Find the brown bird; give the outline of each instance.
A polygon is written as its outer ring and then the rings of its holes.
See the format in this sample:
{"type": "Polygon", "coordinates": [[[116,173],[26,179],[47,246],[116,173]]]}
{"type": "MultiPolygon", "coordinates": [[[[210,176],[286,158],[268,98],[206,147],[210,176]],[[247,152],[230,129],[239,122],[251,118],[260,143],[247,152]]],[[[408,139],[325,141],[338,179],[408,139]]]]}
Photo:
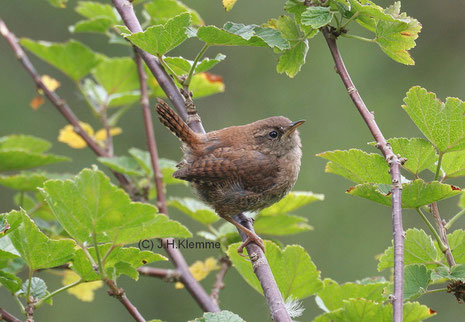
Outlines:
{"type": "Polygon", "coordinates": [[[263,240],[253,232],[233,220],[231,216],[247,211],[256,211],[267,207],[283,198],[295,184],[301,166],[301,143],[297,128],[305,122],[304,120],[293,122],[282,116],[276,116],[257,121],[246,125],[229,127],[203,134],[196,133],[160,98],[156,108],[160,121],[178,137],[183,143],[184,158],[178,165],[179,170],[173,173],[173,177],[191,182],[194,189],[200,198],[214,208],[218,215],[234,225],[249,237],[237,250],[241,254],[245,246],[253,242],[264,250],[263,240]]]}

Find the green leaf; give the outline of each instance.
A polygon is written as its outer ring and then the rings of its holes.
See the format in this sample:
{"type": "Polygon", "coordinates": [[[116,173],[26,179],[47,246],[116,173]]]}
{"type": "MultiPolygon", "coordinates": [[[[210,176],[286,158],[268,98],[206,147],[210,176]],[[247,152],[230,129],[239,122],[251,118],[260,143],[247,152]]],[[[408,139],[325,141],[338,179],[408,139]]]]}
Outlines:
{"type": "Polygon", "coordinates": [[[465,103],[457,98],[448,97],[445,104],[439,100],[434,93],[428,92],[423,88],[416,86],[410,89],[404,101],[407,104],[402,106],[417,126],[431,143],[442,153],[461,150],[465,149],[465,103]]]}
{"type": "Polygon", "coordinates": [[[87,32],[92,33],[101,33],[105,34],[109,28],[113,26],[114,23],[109,19],[105,18],[94,18],[96,19],[84,20],[78,21],[77,23],[73,25],[68,28],[71,33],[83,33],[87,32]]]}
{"type": "Polygon", "coordinates": [[[336,282],[330,279],[326,279],[323,281],[324,287],[318,291],[317,295],[323,302],[325,306],[329,311],[333,311],[343,307],[344,305],[344,301],[353,298],[361,298],[377,302],[383,302],[385,299],[383,292],[388,283],[383,282],[383,283],[360,284],[351,282],[340,285],[336,282]]]}
{"type": "Polygon", "coordinates": [[[156,0],[144,4],[145,10],[150,17],[151,24],[164,24],[170,19],[180,14],[185,13],[189,13],[191,16],[191,24],[199,26],[204,24],[204,22],[198,13],[194,10],[188,7],[181,2],[176,0],[156,0]]]}
{"type": "Polygon", "coordinates": [[[385,13],[383,8],[377,5],[370,1],[365,1],[349,0],[350,8],[350,12],[346,12],[346,18],[351,18],[354,14],[358,14],[356,21],[362,26],[372,32],[376,32],[376,26],[379,20],[383,20],[391,22],[396,21],[393,17],[387,13],[385,13]]]}
{"type": "MultiPolygon", "coordinates": [[[[416,229],[408,229],[405,235],[404,246],[405,250],[404,257],[404,265],[418,264],[422,264],[429,268],[436,267],[436,262],[438,259],[438,252],[430,236],[426,234],[423,230],[420,230],[416,229]]],[[[391,245],[379,258],[378,271],[393,267],[393,248],[391,245]]]]}
{"type": "MultiPolygon", "coordinates": [[[[126,248],[116,247],[111,252],[105,261],[104,267],[105,271],[115,268],[116,278],[122,274],[128,275],[137,280],[138,276],[136,268],[149,263],[162,260],[167,260],[166,257],[151,251],[141,251],[137,248],[131,247],[126,248]],[[137,275],[132,275],[134,270],[137,275]]],[[[87,282],[92,281],[99,280],[100,276],[96,273],[87,257],[82,249],[78,249],[73,259],[71,268],[87,282]]],[[[107,253],[111,246],[111,244],[99,245],[99,254],[102,256],[107,253]]],[[[97,258],[95,248],[92,247],[87,250],[92,257],[96,262],[97,258]]]]}
{"type": "Polygon", "coordinates": [[[22,281],[20,278],[13,274],[0,270],[0,285],[2,285],[9,291],[13,294],[17,292],[21,287],[22,281]]]}
{"type": "Polygon", "coordinates": [[[422,171],[431,167],[438,159],[435,149],[427,140],[420,138],[413,138],[409,139],[405,138],[392,138],[387,140],[395,154],[400,154],[402,158],[407,158],[407,160],[403,167],[413,174],[416,175],[422,171]]]}
{"type": "Polygon", "coordinates": [[[290,13],[294,14],[296,23],[298,24],[301,30],[305,33],[311,32],[312,28],[310,26],[306,26],[302,24],[302,14],[306,11],[308,7],[304,4],[304,0],[287,0],[285,4],[284,9],[290,13]]]}
{"type": "Polygon", "coordinates": [[[27,152],[20,150],[0,150],[0,171],[7,171],[28,169],[60,162],[69,161],[71,160],[67,157],[48,154],[43,154],[31,152],[27,152]]]}
{"type": "Polygon", "coordinates": [[[431,281],[431,275],[432,271],[427,269],[426,266],[422,265],[414,264],[416,265],[409,265],[405,266],[404,271],[404,282],[405,280],[404,289],[404,300],[409,300],[414,299],[422,295],[426,292],[428,286],[431,281]]]}
{"type": "MultiPolygon", "coordinates": [[[[3,259],[8,260],[18,258],[21,256],[12,243],[10,238],[7,236],[3,236],[3,234],[2,233],[3,238],[0,238],[0,258],[3,259]]],[[[11,229],[15,227],[10,227],[4,232],[6,233],[11,229]]],[[[6,215],[8,214],[3,214],[4,217],[8,216],[6,215]]],[[[9,226],[9,222],[6,222],[8,225],[9,226]]]]}
{"type": "Polygon", "coordinates": [[[306,56],[308,52],[309,47],[308,46],[308,40],[303,40],[305,41],[300,42],[292,48],[286,51],[280,56],[278,64],[276,68],[278,73],[285,73],[292,78],[300,71],[302,66],[305,62],[306,56]]]}
{"type": "Polygon", "coordinates": [[[111,5],[97,2],[89,1],[79,1],[77,7],[76,5],[75,11],[82,16],[89,19],[98,18],[104,18],[109,19],[112,23],[116,23],[120,20],[114,9],[111,5]]]}
{"type": "Polygon", "coordinates": [[[222,29],[215,26],[203,26],[198,29],[197,36],[199,39],[211,46],[254,46],[276,48],[281,50],[289,48],[289,43],[282,37],[280,32],[271,28],[265,28],[254,25],[246,25],[227,22],[222,29]]]}
{"type": "Polygon", "coordinates": [[[195,199],[189,198],[177,198],[171,199],[168,203],[168,205],[173,207],[177,209],[186,214],[192,218],[206,225],[211,224],[219,220],[219,217],[212,208],[205,204],[195,199]]]}
{"type": "MultiPolygon", "coordinates": [[[[418,208],[433,202],[449,198],[459,194],[463,191],[454,186],[435,181],[431,182],[425,182],[420,179],[402,184],[402,208],[418,208]]],[[[346,192],[348,194],[365,198],[391,207],[391,201],[392,197],[391,192],[381,191],[385,186],[373,184],[360,184],[350,188],[346,192]]]]}
{"type": "Polygon", "coordinates": [[[41,187],[45,181],[49,179],[61,177],[62,175],[43,172],[36,172],[35,173],[29,172],[21,172],[21,173],[9,176],[0,175],[0,184],[5,186],[11,189],[22,191],[35,191],[37,187],[41,187]]]}
{"type": "Polygon", "coordinates": [[[456,280],[465,281],[465,264],[459,264],[451,267],[441,266],[437,267],[434,271],[432,275],[432,279],[435,281],[444,279],[456,281],[456,280]]]}
{"type": "Polygon", "coordinates": [[[198,98],[212,95],[218,93],[224,92],[225,88],[222,77],[207,73],[198,73],[193,76],[189,89],[194,93],[194,96],[198,98]]]}
{"type": "Polygon", "coordinates": [[[25,47],[40,58],[57,68],[75,81],[78,81],[90,72],[92,68],[96,66],[99,62],[99,56],[86,46],[75,40],[70,40],[65,43],[54,43],[42,41],[34,41],[30,39],[24,38],[20,40],[21,45],[25,47]]]}
{"type": "Polygon", "coordinates": [[[66,4],[68,0],[48,0],[49,3],[53,6],[59,8],[66,8],[66,4]]]}
{"type": "Polygon", "coordinates": [[[205,58],[198,63],[195,69],[195,72],[198,73],[204,72],[209,70],[211,69],[226,58],[226,56],[220,53],[216,55],[215,59],[205,58]]]}
{"type": "Polygon", "coordinates": [[[255,219],[254,226],[255,231],[259,234],[264,234],[280,236],[295,234],[300,233],[306,231],[313,230],[313,227],[307,224],[308,221],[307,218],[291,215],[277,215],[275,216],[259,216],[255,219]]]}
{"type": "MultiPolygon", "coordinates": [[[[188,60],[181,57],[165,57],[164,60],[177,75],[188,74],[193,64],[193,61],[188,60]]],[[[211,69],[217,64],[226,58],[226,56],[222,54],[218,54],[214,59],[206,58],[202,60],[196,65],[195,72],[198,73],[204,72],[211,69]]]]}
{"type": "Polygon", "coordinates": [[[295,210],[313,202],[318,201],[324,200],[324,194],[316,194],[312,192],[306,191],[292,191],[279,201],[271,206],[260,211],[260,216],[272,216],[280,214],[285,214],[295,210]]]}
{"type": "Polygon", "coordinates": [[[209,312],[205,312],[201,318],[197,318],[192,322],[244,322],[246,321],[236,314],[226,310],[222,310],[222,311],[214,313],[209,312]]]}
{"type": "Polygon", "coordinates": [[[129,154],[136,160],[139,165],[144,171],[146,174],[151,176],[153,175],[153,171],[151,163],[151,159],[150,155],[148,151],[144,151],[136,148],[132,148],[129,150],[129,154]]]}
{"type": "Polygon", "coordinates": [[[442,161],[441,168],[445,177],[450,178],[465,176],[465,150],[460,151],[452,152],[444,154],[442,161]]]}
{"type": "Polygon", "coordinates": [[[457,264],[460,264],[465,263],[465,230],[459,229],[458,229],[451,233],[452,234],[447,234],[447,237],[452,254],[457,264]]]}
{"type": "Polygon", "coordinates": [[[337,174],[342,176],[356,183],[370,183],[391,184],[391,178],[389,174],[389,166],[381,155],[377,154],[369,154],[361,150],[355,149],[352,149],[343,151],[340,150],[330,151],[318,154],[316,155],[330,161],[326,165],[325,172],[337,174]]]}
{"type": "Polygon", "coordinates": [[[51,144],[47,141],[33,136],[23,135],[10,135],[8,136],[0,137],[0,150],[22,150],[28,152],[42,153],[47,151],[51,148],[51,144]]]}
{"type": "Polygon", "coordinates": [[[126,36],[134,45],[156,56],[161,56],[168,52],[179,45],[185,40],[187,39],[186,30],[190,23],[190,14],[184,13],[170,19],[163,25],[157,25],[149,27],[145,31],[126,36]]]}
{"type": "Polygon", "coordinates": [[[41,232],[29,216],[22,210],[20,211],[12,211],[8,214],[7,219],[11,226],[16,226],[16,228],[10,230],[8,236],[15,248],[30,268],[32,270],[54,267],[64,264],[70,260],[73,256],[75,243],[70,239],[53,240],[49,238],[41,232]]]}
{"type": "Polygon", "coordinates": [[[333,18],[333,13],[331,12],[329,7],[308,7],[301,15],[301,24],[313,27],[311,28],[317,29],[326,25],[330,23],[333,18]]]}
{"type": "Polygon", "coordinates": [[[40,278],[36,277],[32,277],[31,280],[26,280],[23,284],[21,288],[21,292],[22,294],[26,294],[30,283],[30,295],[34,298],[39,300],[40,299],[47,295],[47,286],[45,282],[40,278]]]}
{"type": "Polygon", "coordinates": [[[154,206],[147,204],[132,202],[127,194],[121,189],[111,184],[109,178],[100,171],[96,170],[84,169],[72,180],[50,180],[45,183],[41,192],[56,217],[65,230],[81,245],[85,242],[93,243],[92,235],[95,234],[98,243],[110,242],[117,244],[124,244],[133,243],[143,239],[173,237],[190,237],[191,235],[187,228],[177,222],[168,219],[165,215],[159,214],[154,206]]]}
{"type": "MultiPolygon", "coordinates": [[[[323,283],[320,279],[320,273],[303,247],[296,245],[289,245],[282,251],[277,245],[270,241],[265,241],[265,254],[278,286],[285,300],[291,297],[294,299],[302,299],[315,293],[321,288],[323,283]]],[[[229,246],[227,253],[235,267],[250,286],[262,294],[262,290],[260,284],[253,271],[250,261],[240,256],[237,252],[237,248],[241,243],[237,243],[229,246]]]]}
{"type": "Polygon", "coordinates": [[[395,21],[379,20],[376,27],[376,41],[383,51],[394,60],[403,64],[410,65],[414,65],[414,61],[411,57],[408,51],[416,45],[414,40],[418,38],[418,34],[421,30],[421,24],[415,19],[408,16],[404,13],[400,13],[400,2],[395,2],[393,5],[385,9],[385,12],[395,18],[395,21]]]}
{"type": "Polygon", "coordinates": [[[126,156],[121,156],[117,157],[111,157],[113,158],[101,157],[97,160],[111,169],[124,174],[138,176],[142,176],[143,174],[136,160],[133,158],[126,156]]]}
{"type": "Polygon", "coordinates": [[[140,86],[136,65],[133,59],[126,57],[121,58],[107,58],[101,61],[93,71],[92,74],[100,85],[102,85],[108,94],[122,93],[138,89],[140,86]]]}

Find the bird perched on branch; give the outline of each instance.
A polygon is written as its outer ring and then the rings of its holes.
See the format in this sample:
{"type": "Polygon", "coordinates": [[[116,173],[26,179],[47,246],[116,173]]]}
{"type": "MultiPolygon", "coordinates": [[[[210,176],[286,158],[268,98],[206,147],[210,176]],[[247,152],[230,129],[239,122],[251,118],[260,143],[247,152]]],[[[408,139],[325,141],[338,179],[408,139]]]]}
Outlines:
{"type": "Polygon", "coordinates": [[[203,134],[196,133],[160,98],[156,108],[160,121],[178,137],[183,143],[184,158],[176,167],[180,168],[174,173],[173,177],[191,182],[194,189],[200,198],[214,208],[218,215],[234,225],[248,236],[245,242],[238,248],[238,252],[242,255],[243,248],[251,242],[255,243],[264,250],[263,240],[253,232],[235,221],[232,216],[247,211],[256,211],[267,207],[283,198],[295,184],[301,166],[301,143],[297,128],[305,122],[304,120],[293,122],[282,116],[276,116],[257,121],[246,125],[229,127],[203,134]]]}

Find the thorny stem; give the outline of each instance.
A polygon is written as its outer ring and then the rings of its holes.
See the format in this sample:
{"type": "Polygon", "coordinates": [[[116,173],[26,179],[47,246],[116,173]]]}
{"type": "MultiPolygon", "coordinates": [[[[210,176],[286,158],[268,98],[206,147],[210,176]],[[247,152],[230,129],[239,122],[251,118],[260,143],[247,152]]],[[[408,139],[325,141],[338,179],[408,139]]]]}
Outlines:
{"type": "Polygon", "coordinates": [[[374,116],[367,108],[365,104],[350,77],[337,46],[336,39],[329,27],[323,27],[321,30],[325,38],[335,63],[337,72],[341,78],[354,104],[360,113],[377,143],[377,147],[381,150],[390,168],[391,179],[392,203],[392,213],[394,248],[394,293],[392,298],[393,312],[393,322],[399,322],[403,320],[403,307],[404,269],[403,265],[404,261],[404,246],[402,220],[401,196],[402,192],[401,177],[401,163],[399,159],[393,152],[375,121],[374,116]]]}
{"type": "Polygon", "coordinates": [[[438,233],[434,227],[432,225],[424,213],[418,208],[416,208],[416,209],[418,213],[425,223],[435,238],[442,252],[444,252],[447,248],[442,241],[438,233]]]}
{"type": "MultiPolygon", "coordinates": [[[[141,57],[136,49],[136,56],[135,56],[141,88],[141,103],[143,114],[144,124],[149,152],[154,175],[154,179],[157,192],[157,206],[161,213],[168,214],[168,210],[166,204],[166,197],[164,192],[163,177],[160,168],[157,148],[150,109],[146,82],[148,77],[145,73],[141,57]]],[[[190,272],[187,264],[179,249],[172,247],[168,247],[173,244],[173,239],[164,239],[163,244],[165,249],[181,276],[181,279],[186,288],[198,303],[205,311],[218,312],[220,309],[210,298],[204,289],[195,279],[190,272]]]]}
{"type": "Polygon", "coordinates": [[[105,282],[108,286],[110,289],[108,292],[109,295],[114,297],[118,299],[123,305],[135,320],[139,322],[146,322],[146,319],[142,316],[138,310],[130,301],[126,296],[124,290],[120,288],[118,288],[113,280],[107,278],[106,277],[105,282]]]}
{"type": "MultiPolygon", "coordinates": [[[[42,89],[45,95],[58,110],[73,127],[74,131],[81,137],[94,152],[97,155],[103,157],[109,157],[109,153],[99,145],[82,127],[79,120],[66,102],[54,92],[49,90],[42,81],[40,76],[21,47],[18,43],[18,40],[14,34],[10,32],[3,20],[0,19],[0,34],[5,38],[15,54],[17,58],[22,64],[30,75],[38,88],[42,89]]],[[[128,191],[133,190],[127,177],[122,174],[113,171],[113,173],[120,183],[123,188],[128,191]]]]}
{"type": "Polygon", "coordinates": [[[445,256],[450,267],[456,265],[455,260],[452,254],[447,237],[447,231],[445,228],[445,224],[441,218],[439,212],[436,201],[435,202],[431,204],[431,212],[435,220],[436,225],[439,232],[440,238],[442,242],[445,247],[445,250],[441,249],[445,256]]]}

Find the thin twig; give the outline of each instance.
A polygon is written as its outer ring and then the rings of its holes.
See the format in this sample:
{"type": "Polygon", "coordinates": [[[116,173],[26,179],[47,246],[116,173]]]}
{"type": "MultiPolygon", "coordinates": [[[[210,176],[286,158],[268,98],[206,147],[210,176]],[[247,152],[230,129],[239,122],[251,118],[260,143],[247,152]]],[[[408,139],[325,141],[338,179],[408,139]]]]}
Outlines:
{"type": "Polygon", "coordinates": [[[139,322],[146,322],[146,319],[142,316],[138,310],[130,301],[126,296],[124,290],[120,288],[118,288],[113,280],[109,279],[105,279],[105,283],[109,286],[110,290],[108,292],[109,295],[114,297],[118,299],[123,305],[135,320],[139,322]]]}
{"type": "Polygon", "coordinates": [[[421,210],[420,208],[416,208],[416,209],[418,213],[425,223],[435,238],[438,244],[441,251],[445,252],[447,248],[444,244],[441,238],[436,230],[432,225],[426,216],[421,210]]]}
{"type": "Polygon", "coordinates": [[[27,305],[25,309],[26,309],[26,318],[25,322],[34,322],[34,316],[35,304],[35,300],[31,300],[27,305]]]}
{"type": "Polygon", "coordinates": [[[325,38],[335,63],[337,72],[341,78],[353,102],[364,120],[377,143],[377,146],[384,156],[390,168],[391,177],[393,234],[394,244],[394,293],[392,298],[393,312],[393,320],[396,322],[402,321],[403,317],[403,293],[404,283],[403,281],[404,269],[403,265],[404,261],[404,246],[402,220],[402,214],[401,197],[402,189],[400,168],[401,170],[401,163],[399,159],[393,152],[375,121],[373,113],[370,113],[350,77],[337,46],[336,39],[328,27],[323,27],[321,30],[325,38]]]}
{"type": "MultiPolygon", "coordinates": [[[[163,184],[163,177],[159,165],[159,161],[155,135],[153,129],[152,116],[151,118],[149,103],[147,88],[147,77],[144,70],[142,61],[138,50],[136,50],[136,61],[141,89],[141,102],[148,147],[151,158],[151,162],[154,174],[155,185],[157,190],[157,205],[161,213],[168,214],[163,184]]],[[[181,276],[181,280],[187,289],[202,308],[204,311],[218,312],[220,309],[211,299],[197,280],[193,277],[185,260],[179,249],[172,247],[173,243],[173,239],[163,239],[163,244],[165,249],[181,276]]]]}
{"type": "Polygon", "coordinates": [[[137,270],[140,274],[144,276],[148,276],[160,278],[167,282],[177,282],[181,280],[181,275],[179,271],[178,270],[170,269],[165,269],[146,266],[142,266],[142,267],[137,268],[137,270]]]}
{"type": "Polygon", "coordinates": [[[210,296],[217,305],[219,305],[219,294],[221,290],[225,287],[224,280],[226,274],[228,270],[231,266],[231,262],[227,256],[225,256],[220,259],[221,267],[220,271],[217,273],[216,278],[215,284],[213,286],[211,291],[210,296]]]}
{"type": "Polygon", "coordinates": [[[436,202],[435,202],[431,204],[431,212],[435,220],[436,225],[437,229],[438,227],[439,235],[445,248],[443,251],[444,255],[445,255],[447,260],[450,267],[454,266],[456,263],[451,251],[447,237],[447,231],[445,228],[446,223],[441,219],[439,211],[436,202]]]}
{"type": "Polygon", "coordinates": [[[0,307],[0,321],[3,320],[7,321],[8,322],[20,322],[22,321],[11,314],[0,307]]]}
{"type": "Polygon", "coordinates": [[[452,218],[448,221],[446,225],[444,226],[446,230],[449,230],[456,221],[465,214],[465,208],[459,212],[452,218]]]}
{"type": "MultiPolygon", "coordinates": [[[[18,39],[7,27],[4,21],[0,19],[0,34],[5,38],[15,54],[17,58],[22,64],[30,75],[35,83],[36,87],[41,89],[45,95],[58,110],[73,127],[74,132],[76,132],[98,156],[105,157],[110,157],[110,154],[95,141],[82,127],[79,120],[65,101],[53,91],[50,91],[42,81],[40,76],[22,48],[18,43],[18,39]]],[[[132,189],[127,177],[122,174],[115,172],[113,172],[115,176],[124,188],[128,191],[132,189]]]]}

